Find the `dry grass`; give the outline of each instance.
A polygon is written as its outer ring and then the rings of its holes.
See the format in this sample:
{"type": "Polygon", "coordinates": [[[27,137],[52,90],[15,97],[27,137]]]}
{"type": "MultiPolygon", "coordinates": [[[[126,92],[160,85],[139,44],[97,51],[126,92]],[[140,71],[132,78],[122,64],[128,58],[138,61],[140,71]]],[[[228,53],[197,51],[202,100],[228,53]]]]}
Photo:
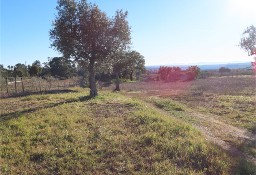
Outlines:
{"type": "Polygon", "coordinates": [[[16,80],[16,88],[15,85],[15,79],[14,77],[10,77],[9,79],[8,77],[8,87],[4,78],[0,79],[0,98],[4,98],[14,96],[18,96],[26,94],[39,93],[55,90],[61,90],[76,86],[80,83],[78,83],[78,78],[74,78],[63,80],[56,79],[52,77],[48,77],[47,79],[38,78],[38,77],[27,78],[26,76],[22,81],[20,77],[19,76],[16,80]]]}
{"type": "MultiPolygon", "coordinates": [[[[128,94],[131,96],[145,100],[154,104],[158,107],[166,111],[172,115],[198,127],[201,131],[212,138],[212,140],[222,147],[237,155],[243,154],[251,161],[256,163],[256,151],[255,147],[256,127],[256,85],[255,76],[239,76],[235,77],[214,77],[206,79],[201,79],[191,82],[176,82],[172,83],[158,82],[151,82],[123,84],[124,94],[128,94]],[[240,131],[245,134],[240,138],[240,131]],[[129,89],[135,87],[133,91],[129,89]],[[239,130],[239,134],[235,132],[239,130]]],[[[256,172],[255,168],[253,172],[256,172]]]]}

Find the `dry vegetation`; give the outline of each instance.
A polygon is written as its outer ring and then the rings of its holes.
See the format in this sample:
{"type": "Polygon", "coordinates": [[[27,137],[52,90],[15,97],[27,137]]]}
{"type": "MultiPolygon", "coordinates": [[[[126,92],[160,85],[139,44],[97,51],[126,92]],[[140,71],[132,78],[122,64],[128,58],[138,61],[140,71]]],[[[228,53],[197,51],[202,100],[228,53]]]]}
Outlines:
{"type": "Polygon", "coordinates": [[[15,79],[14,77],[10,77],[6,79],[2,78],[0,78],[0,97],[2,98],[14,96],[26,95],[34,93],[40,93],[48,91],[58,90],[62,90],[79,85],[79,78],[72,78],[64,80],[60,80],[53,77],[49,77],[42,79],[44,78],[34,77],[29,78],[27,77],[23,78],[19,77],[16,78],[16,82],[15,84],[15,79]]]}
{"type": "Polygon", "coordinates": [[[191,82],[176,82],[170,83],[155,81],[155,82],[133,83],[123,84],[124,93],[142,99],[155,105],[159,108],[165,110],[170,114],[187,122],[193,125],[203,132],[210,140],[224,149],[229,151],[233,155],[237,157],[242,157],[256,164],[256,104],[256,99],[255,92],[256,84],[254,76],[239,76],[235,77],[214,77],[205,79],[201,79],[191,82]],[[137,88],[132,90],[132,87],[136,87],[137,88]]]}

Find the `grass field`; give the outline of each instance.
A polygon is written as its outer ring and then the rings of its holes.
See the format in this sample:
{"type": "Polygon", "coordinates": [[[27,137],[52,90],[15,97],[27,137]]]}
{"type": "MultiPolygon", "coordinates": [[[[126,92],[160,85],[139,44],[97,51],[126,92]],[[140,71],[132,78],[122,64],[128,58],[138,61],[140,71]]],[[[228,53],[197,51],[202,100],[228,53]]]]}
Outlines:
{"type": "MultiPolygon", "coordinates": [[[[137,174],[242,174],[256,174],[255,166],[247,160],[248,156],[255,156],[253,143],[243,144],[238,142],[237,138],[246,135],[241,132],[245,130],[254,131],[249,122],[232,123],[234,118],[217,115],[212,111],[207,110],[207,100],[201,105],[201,98],[208,98],[212,96],[218,100],[224,100],[225,104],[232,106],[237,100],[232,93],[226,94],[213,92],[208,88],[202,91],[204,82],[196,82],[166,83],[156,83],[151,85],[143,82],[123,84],[121,88],[126,89],[121,93],[114,93],[108,90],[102,90],[97,98],[91,99],[85,95],[89,94],[88,89],[74,88],[64,91],[54,91],[50,93],[30,95],[21,97],[1,99],[0,104],[1,108],[0,127],[0,174],[137,174]],[[237,157],[232,155],[229,149],[222,148],[226,144],[218,145],[217,141],[228,141],[235,147],[242,145],[235,153],[239,153],[237,157]],[[217,132],[217,125],[224,126],[237,134],[232,138],[217,132]],[[189,97],[197,97],[197,105],[189,101],[189,97]],[[212,138],[216,138],[216,142],[212,142],[207,135],[205,127],[212,138]],[[225,99],[231,99],[228,104],[225,99]],[[201,108],[197,108],[199,101],[201,108]],[[226,124],[231,121],[231,125],[226,124]]],[[[255,102],[253,95],[252,86],[246,86],[239,91],[239,100],[246,104],[249,100],[251,107],[237,108],[253,114],[253,106],[255,102]],[[242,91],[246,88],[246,92],[242,91]]],[[[253,123],[256,119],[242,113],[243,117],[253,123]]]]}
{"type": "Polygon", "coordinates": [[[205,79],[201,79],[191,82],[165,82],[157,81],[149,82],[127,83],[122,85],[123,93],[140,99],[146,101],[167,112],[168,114],[180,119],[187,123],[191,124],[202,132],[208,140],[228,151],[233,157],[241,157],[254,163],[254,172],[256,173],[255,167],[256,163],[256,91],[256,82],[255,76],[238,76],[236,77],[214,77],[205,79]]]}
{"type": "Polygon", "coordinates": [[[69,93],[34,95],[17,98],[10,98],[1,100],[1,106],[6,106],[1,111],[1,121],[0,125],[1,139],[0,156],[1,174],[114,174],[228,174],[232,163],[229,157],[220,149],[206,142],[204,138],[199,131],[179,120],[160,113],[156,110],[150,108],[143,102],[118,94],[106,92],[101,92],[100,96],[94,99],[90,99],[82,96],[89,92],[79,89],[74,89],[69,93]]]}

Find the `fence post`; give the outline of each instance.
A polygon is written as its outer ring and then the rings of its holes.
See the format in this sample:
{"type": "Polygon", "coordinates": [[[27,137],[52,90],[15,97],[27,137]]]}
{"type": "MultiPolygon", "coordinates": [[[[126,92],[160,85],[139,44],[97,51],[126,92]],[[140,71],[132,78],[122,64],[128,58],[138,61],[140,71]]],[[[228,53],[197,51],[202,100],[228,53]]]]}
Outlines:
{"type": "Polygon", "coordinates": [[[39,79],[39,83],[40,93],[42,91],[41,88],[41,81],[39,79]]]}
{"type": "Polygon", "coordinates": [[[6,76],[6,83],[7,95],[9,93],[8,84],[8,78],[6,76]]]}
{"type": "Polygon", "coordinates": [[[15,75],[15,91],[17,94],[17,77],[15,75]]]}
{"type": "Polygon", "coordinates": [[[25,90],[24,89],[23,78],[21,77],[22,88],[23,92],[23,94],[25,90]]]}
{"type": "Polygon", "coordinates": [[[51,90],[51,85],[52,87],[51,81],[50,79],[49,82],[49,90],[51,90]]]}
{"type": "Polygon", "coordinates": [[[3,87],[2,78],[1,80],[1,93],[2,95],[3,87]]]}

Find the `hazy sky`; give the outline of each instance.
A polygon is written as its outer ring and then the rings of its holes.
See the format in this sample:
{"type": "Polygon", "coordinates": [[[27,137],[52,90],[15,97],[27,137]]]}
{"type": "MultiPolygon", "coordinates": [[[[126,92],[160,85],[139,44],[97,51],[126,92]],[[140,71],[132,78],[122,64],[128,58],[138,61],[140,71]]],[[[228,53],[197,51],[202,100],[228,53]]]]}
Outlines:
{"type": "MultiPolygon", "coordinates": [[[[243,32],[249,25],[256,25],[256,15],[255,10],[256,4],[256,0],[91,0],[110,16],[113,16],[117,9],[127,10],[129,14],[128,20],[132,30],[132,37],[133,49],[138,51],[145,57],[146,65],[151,65],[200,63],[225,62],[234,62],[253,61],[252,57],[248,57],[246,53],[238,47],[239,42],[243,32]]],[[[49,31],[56,12],[57,1],[51,0],[0,0],[1,12],[1,37],[0,64],[4,64],[4,66],[13,65],[17,63],[23,63],[30,64],[37,59],[43,62],[47,61],[49,57],[60,56],[60,54],[50,47],[49,31]]]]}

